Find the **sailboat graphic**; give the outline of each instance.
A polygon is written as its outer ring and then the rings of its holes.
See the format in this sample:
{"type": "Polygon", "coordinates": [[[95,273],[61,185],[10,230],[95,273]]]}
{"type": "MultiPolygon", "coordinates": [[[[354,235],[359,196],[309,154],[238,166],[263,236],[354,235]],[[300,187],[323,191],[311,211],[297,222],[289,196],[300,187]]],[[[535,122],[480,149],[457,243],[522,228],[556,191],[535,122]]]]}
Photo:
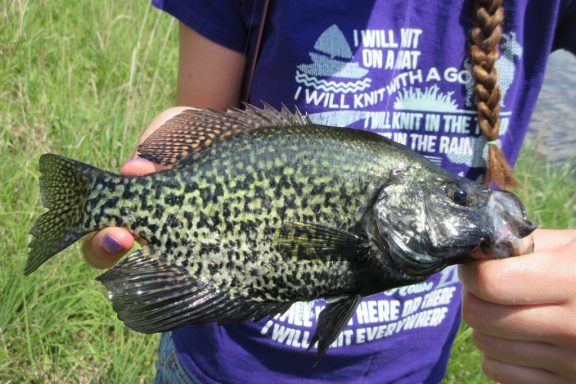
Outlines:
{"type": "Polygon", "coordinates": [[[310,52],[309,55],[312,61],[310,64],[302,64],[297,66],[296,81],[306,86],[325,91],[345,93],[361,91],[369,87],[371,83],[371,78],[364,78],[368,72],[368,70],[359,66],[357,62],[352,62],[353,56],[351,49],[343,33],[336,25],[332,25],[323,32],[315,43],[314,48],[317,52],[310,52]],[[320,77],[330,78],[330,80],[320,79],[320,77]],[[346,79],[354,79],[353,82],[346,79]]]}

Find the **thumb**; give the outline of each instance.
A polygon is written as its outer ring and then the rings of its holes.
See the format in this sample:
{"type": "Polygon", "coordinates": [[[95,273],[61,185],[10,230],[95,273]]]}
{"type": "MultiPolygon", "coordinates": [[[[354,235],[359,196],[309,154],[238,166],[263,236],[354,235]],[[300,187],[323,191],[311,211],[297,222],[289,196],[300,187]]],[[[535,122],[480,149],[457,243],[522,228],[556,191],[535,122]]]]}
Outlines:
{"type": "Polygon", "coordinates": [[[128,161],[121,167],[120,174],[124,176],[139,176],[163,170],[168,169],[168,167],[163,166],[140,157],[136,156],[128,161]]]}
{"type": "MultiPolygon", "coordinates": [[[[92,266],[96,268],[109,268],[116,264],[120,258],[126,254],[134,246],[134,235],[124,228],[116,227],[109,227],[96,232],[92,233],[85,238],[82,248],[82,252],[86,261],[92,266]]],[[[159,165],[139,157],[135,157],[124,164],[120,172],[123,176],[138,176],[158,171],[166,168],[159,165]]]]}
{"type": "Polygon", "coordinates": [[[83,244],[82,252],[87,262],[92,266],[96,268],[108,268],[112,266],[134,246],[134,237],[127,229],[116,227],[109,227],[99,231],[88,235],[83,244]]]}
{"type": "MultiPolygon", "coordinates": [[[[85,260],[92,266],[96,268],[109,268],[116,264],[118,260],[128,252],[134,246],[134,235],[124,228],[116,227],[109,227],[96,232],[92,233],[85,238],[82,249],[85,260]]],[[[139,157],[135,157],[125,163],[121,169],[120,174],[124,176],[136,176],[143,175],[165,169],[165,167],[159,165],[139,157]]]]}

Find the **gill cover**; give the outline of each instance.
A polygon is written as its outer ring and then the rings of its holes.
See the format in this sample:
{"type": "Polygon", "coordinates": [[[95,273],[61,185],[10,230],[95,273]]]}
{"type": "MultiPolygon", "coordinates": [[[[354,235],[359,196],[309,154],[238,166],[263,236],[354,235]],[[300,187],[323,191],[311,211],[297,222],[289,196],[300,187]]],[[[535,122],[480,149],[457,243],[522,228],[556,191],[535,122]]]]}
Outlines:
{"type": "Polygon", "coordinates": [[[372,225],[370,235],[375,242],[388,248],[392,260],[397,267],[413,275],[426,276],[448,265],[464,261],[473,250],[491,236],[485,225],[486,217],[483,212],[490,199],[490,190],[478,184],[465,179],[443,175],[430,175],[409,167],[401,171],[395,171],[390,174],[387,182],[382,185],[373,201],[370,218],[372,225]]]}

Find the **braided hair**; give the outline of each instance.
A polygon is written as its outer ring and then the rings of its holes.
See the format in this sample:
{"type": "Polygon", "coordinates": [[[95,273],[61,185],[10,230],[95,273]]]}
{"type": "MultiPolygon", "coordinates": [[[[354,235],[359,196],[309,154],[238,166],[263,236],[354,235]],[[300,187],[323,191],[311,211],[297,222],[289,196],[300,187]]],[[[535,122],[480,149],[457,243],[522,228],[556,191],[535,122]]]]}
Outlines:
{"type": "Polygon", "coordinates": [[[495,143],[500,131],[500,108],[501,92],[497,83],[498,75],[495,65],[499,55],[498,46],[503,32],[501,27],[504,15],[502,0],[474,0],[473,5],[470,53],[472,65],[472,74],[474,78],[474,95],[476,102],[478,123],[484,137],[488,143],[488,163],[484,183],[488,185],[494,183],[503,188],[513,187],[519,185],[513,174],[511,168],[499,147],[495,143]]]}

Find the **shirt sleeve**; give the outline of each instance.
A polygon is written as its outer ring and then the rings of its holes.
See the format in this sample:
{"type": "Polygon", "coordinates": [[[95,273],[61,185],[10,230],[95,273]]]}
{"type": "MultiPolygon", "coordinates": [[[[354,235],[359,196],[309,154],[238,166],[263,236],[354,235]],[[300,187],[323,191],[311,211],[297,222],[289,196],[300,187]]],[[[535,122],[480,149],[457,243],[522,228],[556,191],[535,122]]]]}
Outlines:
{"type": "Polygon", "coordinates": [[[558,25],[554,42],[553,49],[565,49],[570,51],[574,54],[576,54],[576,0],[571,0],[565,2],[565,3],[558,20],[558,25]]]}
{"type": "Polygon", "coordinates": [[[152,0],[152,5],[159,9],[164,11],[203,36],[219,44],[236,51],[243,52],[246,50],[246,38],[250,27],[245,21],[245,15],[255,14],[256,10],[251,11],[255,6],[250,7],[246,2],[239,0],[152,0]]]}

